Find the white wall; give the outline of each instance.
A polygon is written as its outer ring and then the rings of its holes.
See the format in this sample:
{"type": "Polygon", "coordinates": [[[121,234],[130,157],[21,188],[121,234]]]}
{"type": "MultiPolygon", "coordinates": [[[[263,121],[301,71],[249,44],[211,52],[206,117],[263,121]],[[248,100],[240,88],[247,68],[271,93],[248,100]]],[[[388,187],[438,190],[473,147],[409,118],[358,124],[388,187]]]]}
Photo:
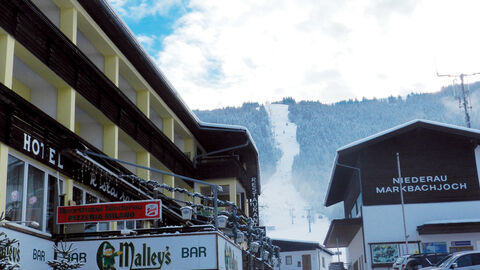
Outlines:
{"type": "Polygon", "coordinates": [[[56,120],[57,112],[57,101],[58,91],[55,87],[42,77],[39,75],[26,64],[21,60],[17,57],[14,57],[14,61],[13,76],[19,81],[30,89],[30,102],[56,120]]]}
{"type": "Polygon", "coordinates": [[[155,125],[159,130],[163,130],[163,120],[160,116],[154,109],[150,108],[150,119],[155,125]]]}
{"type": "Polygon", "coordinates": [[[128,100],[132,101],[135,105],[137,101],[137,94],[135,90],[128,82],[124,77],[120,75],[119,78],[119,86],[120,90],[130,99],[128,100]]]}
{"type": "Polygon", "coordinates": [[[174,134],[174,143],[183,153],[184,151],[184,141],[178,134],[174,134]]]}
{"type": "Polygon", "coordinates": [[[100,150],[103,150],[103,126],[90,116],[84,111],[77,106],[76,107],[75,116],[75,120],[79,127],[79,136],[81,137],[91,144],[96,147],[100,150]]]}
{"type": "MultiPolygon", "coordinates": [[[[476,219],[480,219],[480,201],[468,201],[466,202],[448,202],[440,203],[408,204],[405,205],[405,211],[407,230],[407,234],[410,235],[409,241],[421,240],[416,230],[418,226],[430,221],[441,220],[476,219]]],[[[367,243],[371,242],[404,241],[404,232],[402,220],[402,214],[401,205],[383,205],[381,206],[363,206],[363,212],[365,231],[365,236],[367,243]]]]}
{"type": "Polygon", "coordinates": [[[55,26],[59,27],[60,23],[60,9],[54,4],[52,0],[31,0],[48,18],[55,26]]]}
{"type": "Polygon", "coordinates": [[[332,255],[323,251],[324,250],[318,250],[319,261],[319,269],[324,270],[328,269],[329,266],[332,261],[332,255]],[[324,258],[325,263],[323,266],[322,263],[322,258],[324,258]]]}
{"type": "Polygon", "coordinates": [[[311,255],[311,263],[312,269],[317,270],[326,270],[331,261],[331,255],[319,249],[315,250],[300,251],[284,252],[280,252],[281,262],[280,268],[277,267],[276,269],[287,270],[297,270],[302,269],[302,255],[311,255]],[[286,256],[292,256],[292,265],[286,265],[286,256]],[[325,268],[322,268],[321,261],[321,257],[325,257],[325,268]],[[298,262],[300,262],[300,267],[298,267],[298,262]]]}
{"type": "Polygon", "coordinates": [[[100,71],[104,72],[104,57],[88,39],[83,34],[79,29],[77,32],[77,46],[97,67],[100,71]]]}
{"type": "MultiPolygon", "coordinates": [[[[471,240],[474,245],[480,234],[466,234],[462,237],[456,238],[458,235],[444,235],[428,236],[424,235],[420,236],[417,231],[417,227],[431,221],[445,220],[480,219],[480,201],[469,201],[465,202],[447,202],[439,203],[405,204],[405,211],[408,240],[413,241],[429,242],[436,241],[450,241],[471,240]],[[464,239],[469,236],[473,239],[464,239]]],[[[365,243],[367,251],[367,265],[366,269],[371,269],[371,260],[370,256],[369,243],[382,242],[405,242],[401,205],[382,205],[380,206],[363,206],[363,218],[365,234],[365,243]]]]}
{"type": "Polygon", "coordinates": [[[347,265],[351,265],[353,267],[354,262],[358,260],[359,265],[359,269],[364,269],[362,268],[364,267],[360,268],[360,265],[365,265],[364,255],[363,234],[363,229],[361,228],[354,237],[349,246],[347,247],[346,262],[347,265]]]}
{"type": "MultiPolygon", "coordinates": [[[[125,143],[119,139],[118,144],[118,159],[126,161],[131,163],[135,163],[136,165],[137,161],[136,159],[137,157],[137,153],[130,147],[125,143]]],[[[134,174],[136,174],[136,170],[137,168],[133,166],[125,164],[121,164],[134,174]]]]}

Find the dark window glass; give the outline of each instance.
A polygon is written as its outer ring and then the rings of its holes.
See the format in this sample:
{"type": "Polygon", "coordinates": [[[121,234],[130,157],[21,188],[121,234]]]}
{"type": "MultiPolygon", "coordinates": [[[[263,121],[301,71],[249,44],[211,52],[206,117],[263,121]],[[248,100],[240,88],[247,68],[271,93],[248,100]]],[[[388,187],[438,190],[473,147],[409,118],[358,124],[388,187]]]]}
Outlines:
{"type": "Polygon", "coordinates": [[[21,221],[22,217],[22,209],[23,193],[24,177],[25,163],[22,161],[10,155],[9,155],[8,159],[7,182],[6,207],[5,219],[12,221],[21,221]]]}
{"type": "Polygon", "coordinates": [[[480,265],[480,253],[473,253],[475,254],[470,254],[472,259],[472,265],[480,265]]]}
{"type": "Polygon", "coordinates": [[[123,230],[125,227],[125,222],[117,222],[117,229],[119,230],[123,230]]]}
{"type": "Polygon", "coordinates": [[[56,207],[60,205],[57,189],[59,183],[58,182],[57,178],[53,177],[54,176],[49,175],[48,179],[47,208],[47,224],[46,231],[50,233],[52,233],[54,225],[55,225],[55,215],[56,207]]]}
{"type": "Polygon", "coordinates": [[[459,257],[456,261],[458,267],[464,267],[471,266],[472,264],[472,258],[469,254],[459,257]]]}
{"type": "Polygon", "coordinates": [[[133,229],[131,230],[135,229],[135,221],[126,221],[126,228],[129,229],[133,229]]]}
{"type": "Polygon", "coordinates": [[[27,199],[26,216],[26,221],[36,221],[40,225],[39,229],[43,228],[44,199],[45,183],[45,173],[42,171],[32,166],[29,166],[28,171],[27,199]]]}
{"type": "Polygon", "coordinates": [[[73,187],[73,200],[76,204],[77,205],[82,205],[83,203],[83,191],[80,189],[76,187],[73,187]]]}
{"type": "Polygon", "coordinates": [[[88,193],[86,193],[86,203],[84,204],[91,204],[98,203],[98,198],[88,193]]]}

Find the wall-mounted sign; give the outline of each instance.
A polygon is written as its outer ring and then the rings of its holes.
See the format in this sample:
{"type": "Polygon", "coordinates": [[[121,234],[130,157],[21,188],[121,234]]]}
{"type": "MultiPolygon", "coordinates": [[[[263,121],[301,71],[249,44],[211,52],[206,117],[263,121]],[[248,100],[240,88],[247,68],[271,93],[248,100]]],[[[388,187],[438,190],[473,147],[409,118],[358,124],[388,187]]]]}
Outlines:
{"type": "Polygon", "coordinates": [[[57,209],[57,224],[84,223],[109,221],[132,220],[140,220],[161,219],[162,212],[161,207],[162,205],[160,200],[153,200],[151,201],[141,201],[119,202],[91,204],[76,206],[59,206],[57,209]]]}
{"type": "Polygon", "coordinates": [[[451,244],[451,246],[471,246],[471,241],[452,241],[451,244]]]}
{"type": "Polygon", "coordinates": [[[24,136],[23,150],[34,155],[34,156],[46,161],[50,164],[59,168],[59,169],[63,169],[63,166],[60,152],[58,150],[46,145],[45,143],[38,139],[33,137],[25,132],[23,138],[24,136]]]}
{"type": "Polygon", "coordinates": [[[255,224],[252,225],[259,225],[259,220],[258,201],[257,181],[257,180],[254,176],[253,178],[252,176],[251,181],[252,199],[249,200],[249,210],[250,216],[254,221],[255,224]]]}
{"type": "Polygon", "coordinates": [[[422,253],[446,253],[448,252],[447,247],[447,243],[445,242],[425,242],[427,243],[422,243],[422,253]]]}
{"type": "Polygon", "coordinates": [[[130,201],[131,197],[124,192],[118,185],[112,185],[112,176],[108,175],[105,177],[101,171],[101,169],[92,164],[92,168],[96,169],[90,169],[90,173],[86,176],[79,180],[82,182],[104,194],[113,198],[120,201],[130,201]]]}
{"type": "MultiPolygon", "coordinates": [[[[44,137],[40,136],[39,134],[29,130],[29,126],[22,126],[23,129],[19,129],[20,121],[17,118],[15,127],[10,130],[10,138],[7,143],[11,147],[53,169],[61,172],[67,175],[71,175],[71,161],[62,155],[63,147],[60,140],[58,140],[56,136],[52,135],[53,136],[44,135],[44,137]]],[[[26,125],[23,121],[21,125],[26,125]]]]}
{"type": "Polygon", "coordinates": [[[15,239],[19,241],[8,249],[10,250],[0,250],[1,253],[5,253],[10,259],[10,261],[20,264],[20,269],[50,270],[52,269],[45,263],[54,259],[54,242],[27,234],[4,228],[0,228],[0,232],[5,232],[9,239],[15,239]]]}
{"type": "Polygon", "coordinates": [[[394,263],[396,258],[400,257],[399,250],[399,244],[397,243],[382,243],[380,244],[371,244],[370,246],[371,250],[372,262],[373,265],[390,265],[394,263]]]}
{"type": "Polygon", "coordinates": [[[242,263],[242,251],[238,247],[234,245],[230,242],[221,237],[218,237],[218,257],[219,265],[218,269],[227,270],[241,270],[243,266],[242,263]]]}
{"type": "Polygon", "coordinates": [[[125,270],[147,270],[173,269],[177,270],[202,269],[242,269],[242,254],[240,248],[215,233],[208,234],[188,234],[161,236],[137,237],[132,237],[120,239],[91,240],[73,242],[77,253],[82,253],[82,256],[77,256],[79,262],[86,263],[81,269],[96,270],[110,269],[125,270]],[[228,251],[228,268],[225,264],[225,256],[220,259],[220,254],[225,254],[226,248],[228,251]]]}
{"type": "Polygon", "coordinates": [[[475,147],[470,141],[460,137],[454,137],[431,131],[420,130],[405,134],[371,146],[365,152],[361,162],[363,199],[364,205],[400,204],[400,192],[403,193],[405,203],[420,203],[480,200],[480,192],[475,153],[475,147]],[[399,177],[395,152],[399,152],[401,177],[399,177]]]}

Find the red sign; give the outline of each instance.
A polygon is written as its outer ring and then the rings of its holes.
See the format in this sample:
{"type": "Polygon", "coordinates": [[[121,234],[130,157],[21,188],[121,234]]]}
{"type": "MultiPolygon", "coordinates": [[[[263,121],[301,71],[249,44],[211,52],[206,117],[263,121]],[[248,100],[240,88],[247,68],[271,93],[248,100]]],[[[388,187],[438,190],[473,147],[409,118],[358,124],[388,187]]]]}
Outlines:
{"type": "Polygon", "coordinates": [[[76,206],[59,206],[57,209],[57,224],[84,223],[97,222],[131,220],[143,220],[160,219],[162,215],[161,206],[161,200],[153,200],[151,201],[132,201],[91,204],[76,206]]]}

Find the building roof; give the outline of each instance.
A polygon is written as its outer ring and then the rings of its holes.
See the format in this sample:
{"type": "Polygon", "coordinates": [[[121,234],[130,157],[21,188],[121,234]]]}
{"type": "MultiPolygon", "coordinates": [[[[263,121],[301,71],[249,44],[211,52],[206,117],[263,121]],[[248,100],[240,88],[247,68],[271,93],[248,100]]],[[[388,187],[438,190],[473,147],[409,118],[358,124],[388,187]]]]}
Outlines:
{"type": "Polygon", "coordinates": [[[459,233],[480,232],[480,219],[456,219],[454,220],[439,220],[427,222],[419,226],[417,226],[417,230],[420,235],[431,234],[459,233]]]}
{"type": "Polygon", "coordinates": [[[332,252],[319,244],[318,242],[314,242],[297,240],[274,239],[273,239],[272,240],[273,245],[279,246],[280,248],[280,252],[302,251],[313,250],[319,249],[326,253],[333,256],[333,252],[332,252]]]}
{"type": "Polygon", "coordinates": [[[359,230],[362,226],[362,218],[351,218],[349,219],[334,219],[331,223],[323,244],[328,248],[347,247],[353,239],[359,230]]]}
{"type": "Polygon", "coordinates": [[[330,206],[339,202],[343,201],[346,191],[345,187],[348,185],[348,181],[351,177],[353,173],[357,173],[359,169],[354,167],[356,163],[358,152],[372,145],[417,129],[426,129],[446,134],[463,137],[469,139],[480,140],[480,130],[452,125],[428,120],[417,119],[394,127],[351,143],[337,149],[337,152],[332,169],[331,177],[325,200],[325,205],[330,206]],[[340,164],[351,166],[351,168],[339,165],[340,164]]]}

